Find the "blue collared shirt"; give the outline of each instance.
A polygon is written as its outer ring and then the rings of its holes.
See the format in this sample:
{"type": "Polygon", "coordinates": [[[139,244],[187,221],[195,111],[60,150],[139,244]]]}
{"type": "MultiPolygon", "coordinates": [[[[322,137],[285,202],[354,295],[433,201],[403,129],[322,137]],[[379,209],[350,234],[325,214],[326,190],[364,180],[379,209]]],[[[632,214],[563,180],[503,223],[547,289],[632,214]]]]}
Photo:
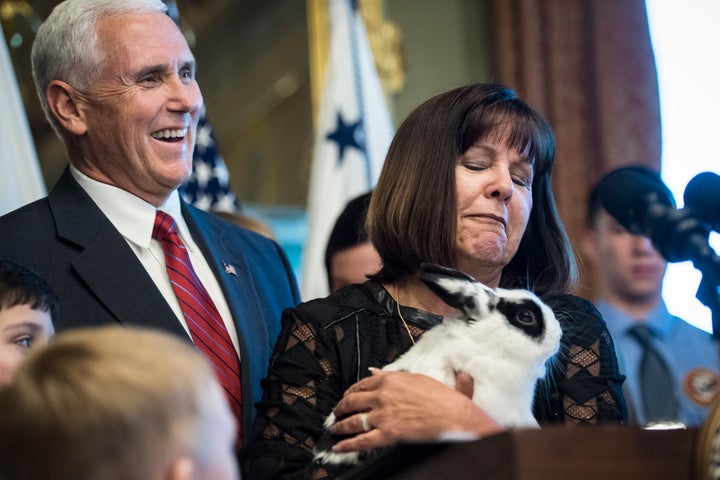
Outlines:
{"type": "MultiPolygon", "coordinates": [[[[718,342],[713,339],[712,335],[669,313],[665,305],[662,301],[657,308],[648,314],[644,320],[647,326],[656,334],[654,339],[657,349],[667,362],[675,381],[675,394],[679,401],[679,421],[688,426],[700,426],[708,413],[708,407],[699,404],[692,399],[685,384],[696,369],[708,369],[720,375],[720,352],[718,342]]],[[[642,406],[642,396],[639,385],[639,367],[642,350],[638,343],[628,332],[636,321],[626,313],[601,300],[596,304],[606,323],[614,342],[620,370],[627,377],[624,387],[631,422],[642,425],[646,423],[642,406]]]]}

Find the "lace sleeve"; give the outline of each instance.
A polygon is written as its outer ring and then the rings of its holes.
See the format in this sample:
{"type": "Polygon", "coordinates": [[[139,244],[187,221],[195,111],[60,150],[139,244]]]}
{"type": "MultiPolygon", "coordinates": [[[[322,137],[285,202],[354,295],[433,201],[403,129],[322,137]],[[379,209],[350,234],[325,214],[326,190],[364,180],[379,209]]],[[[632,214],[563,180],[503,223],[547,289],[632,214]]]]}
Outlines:
{"type": "Polygon", "coordinates": [[[622,391],[622,384],[625,377],[619,373],[613,341],[600,314],[590,302],[574,295],[547,295],[543,299],[553,309],[563,329],[560,351],[548,366],[548,374],[539,384],[536,392],[535,415],[540,422],[560,422],[581,424],[624,423],[627,417],[626,403],[622,391]]]}
{"type": "Polygon", "coordinates": [[[312,464],[313,449],[323,429],[323,422],[344,391],[340,386],[333,385],[333,349],[318,347],[324,344],[323,331],[318,332],[312,323],[301,320],[294,310],[287,310],[283,315],[281,332],[272,355],[267,378],[263,381],[264,397],[257,405],[258,410],[252,433],[253,442],[240,453],[240,460],[245,478],[258,479],[268,479],[272,478],[293,479],[299,478],[316,479],[329,478],[329,473],[323,468],[312,464]]]}

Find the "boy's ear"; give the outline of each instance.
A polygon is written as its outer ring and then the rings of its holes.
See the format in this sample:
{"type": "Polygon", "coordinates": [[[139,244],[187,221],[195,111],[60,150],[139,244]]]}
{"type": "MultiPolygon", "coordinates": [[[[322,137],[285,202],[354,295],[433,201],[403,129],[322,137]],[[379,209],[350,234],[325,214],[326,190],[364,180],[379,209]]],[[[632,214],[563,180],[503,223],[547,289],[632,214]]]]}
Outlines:
{"type": "Polygon", "coordinates": [[[48,86],[46,92],[48,107],[59,123],[69,132],[74,135],[83,135],[87,130],[87,125],[85,116],[82,107],[72,86],[60,80],[53,80],[48,86]]]}
{"type": "Polygon", "coordinates": [[[172,461],[166,473],[162,478],[165,480],[190,480],[194,478],[195,466],[194,460],[188,456],[181,456],[172,461]]]}

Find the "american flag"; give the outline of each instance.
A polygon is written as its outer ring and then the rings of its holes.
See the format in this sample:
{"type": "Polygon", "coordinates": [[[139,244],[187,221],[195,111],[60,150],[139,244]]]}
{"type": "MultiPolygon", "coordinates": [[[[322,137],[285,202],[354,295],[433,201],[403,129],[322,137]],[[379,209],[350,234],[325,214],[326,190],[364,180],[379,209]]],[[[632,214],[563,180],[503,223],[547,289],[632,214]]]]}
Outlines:
{"type": "MultiPolygon", "coordinates": [[[[243,209],[232,191],[229,182],[229,172],[223,158],[220,154],[216,138],[211,125],[208,121],[204,106],[197,128],[195,149],[193,155],[193,163],[192,174],[186,183],[180,186],[179,193],[185,201],[203,210],[210,211],[219,211],[233,213],[240,213],[243,209]]],[[[163,0],[168,8],[168,14],[180,28],[179,11],[175,0],[163,0]]]]}
{"type": "Polygon", "coordinates": [[[179,190],[182,197],[192,205],[207,211],[221,211],[233,213],[238,213],[242,210],[241,205],[232,191],[229,182],[229,172],[222,156],[219,151],[217,141],[212,128],[207,119],[204,107],[197,128],[196,143],[193,158],[193,165],[192,174],[186,183],[181,186],[179,190]]]}

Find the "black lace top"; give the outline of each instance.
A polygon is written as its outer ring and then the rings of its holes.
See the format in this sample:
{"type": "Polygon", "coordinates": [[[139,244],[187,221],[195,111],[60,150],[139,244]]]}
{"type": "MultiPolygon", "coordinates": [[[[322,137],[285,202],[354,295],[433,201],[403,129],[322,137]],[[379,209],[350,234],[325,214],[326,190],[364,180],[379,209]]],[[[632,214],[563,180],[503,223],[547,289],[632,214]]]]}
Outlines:
{"type": "MultiPolygon", "coordinates": [[[[378,282],[369,281],[361,285],[351,285],[325,298],[307,302],[284,312],[281,331],[270,364],[268,378],[263,381],[264,393],[253,428],[251,445],[241,453],[240,461],[245,479],[331,478],[340,473],[312,463],[313,449],[323,430],[323,422],[349,386],[370,374],[368,367],[383,367],[411,347],[410,338],[398,316],[395,301],[378,282]]],[[[553,309],[563,329],[560,352],[549,365],[546,377],[538,383],[533,412],[540,423],[559,422],[588,424],[625,422],[626,408],[621,388],[624,377],[619,374],[613,343],[600,315],[590,302],[570,294],[546,295],[542,299],[553,309]]],[[[402,306],[402,313],[415,338],[442,320],[440,316],[402,306]]]]}

